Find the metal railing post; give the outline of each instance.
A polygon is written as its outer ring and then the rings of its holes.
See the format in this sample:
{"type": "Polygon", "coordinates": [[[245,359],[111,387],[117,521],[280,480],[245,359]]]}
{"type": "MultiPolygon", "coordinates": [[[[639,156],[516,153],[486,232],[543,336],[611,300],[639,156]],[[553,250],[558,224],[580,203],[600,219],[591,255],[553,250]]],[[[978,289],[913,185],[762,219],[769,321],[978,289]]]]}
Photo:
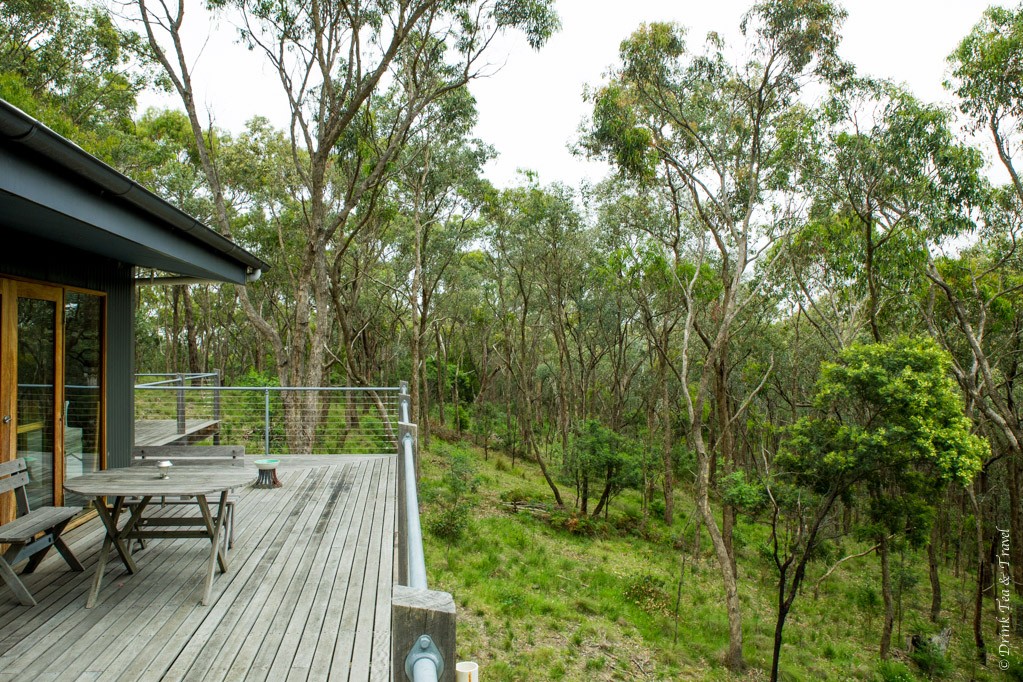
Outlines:
{"type": "Polygon", "coordinates": [[[185,380],[183,374],[177,374],[177,382],[181,389],[177,391],[176,409],[177,427],[177,433],[182,434],[186,433],[186,414],[185,391],[183,390],[185,385],[185,380]]]}
{"type": "Polygon", "coordinates": [[[411,410],[411,406],[410,397],[408,391],[408,382],[402,380],[399,385],[399,393],[398,397],[399,405],[399,422],[410,423],[412,422],[410,414],[411,410]]]}
{"type": "Polygon", "coordinates": [[[267,458],[270,454],[270,397],[269,388],[264,388],[264,453],[267,458]]]}
{"type": "MultiPolygon", "coordinates": [[[[213,412],[213,418],[219,424],[221,420],[221,372],[218,368],[213,375],[213,404],[212,408],[213,412]]],[[[219,427],[213,436],[213,443],[215,446],[220,445],[220,430],[219,427]]]]}

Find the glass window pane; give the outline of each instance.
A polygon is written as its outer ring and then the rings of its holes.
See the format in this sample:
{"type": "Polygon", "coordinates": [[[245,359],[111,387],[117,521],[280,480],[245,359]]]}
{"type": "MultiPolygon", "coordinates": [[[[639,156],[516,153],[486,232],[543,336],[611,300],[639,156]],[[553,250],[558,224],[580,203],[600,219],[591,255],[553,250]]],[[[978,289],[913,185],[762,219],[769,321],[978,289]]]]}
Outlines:
{"type": "MultiPolygon", "coordinates": [[[[65,427],[64,446],[66,479],[99,470],[101,466],[102,333],[103,307],[102,297],[84,293],[67,292],[65,299],[65,357],[64,364],[65,384],[64,399],[65,427]]],[[[69,505],[86,505],[89,501],[69,493],[64,502],[69,505]]]]}
{"type": "Polygon", "coordinates": [[[29,500],[31,508],[53,504],[54,420],[55,348],[56,303],[52,301],[19,297],[17,310],[18,326],[17,448],[19,457],[27,459],[30,481],[28,488],[29,500]]]}

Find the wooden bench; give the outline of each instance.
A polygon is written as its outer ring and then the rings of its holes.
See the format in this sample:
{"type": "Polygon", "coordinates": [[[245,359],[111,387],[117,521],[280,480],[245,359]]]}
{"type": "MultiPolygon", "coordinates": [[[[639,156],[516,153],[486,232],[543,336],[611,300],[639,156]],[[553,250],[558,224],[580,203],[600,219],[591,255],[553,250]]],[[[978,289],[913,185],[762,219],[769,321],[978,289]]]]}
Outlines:
{"type": "MultiPolygon", "coordinates": [[[[220,465],[245,466],[245,451],[243,446],[197,446],[165,445],[163,446],[135,446],[132,451],[133,457],[132,466],[155,466],[161,461],[170,461],[173,465],[188,466],[199,466],[220,465]]],[[[228,548],[233,548],[234,536],[234,510],[235,500],[229,498],[224,519],[228,532],[227,537],[228,548]]],[[[168,500],[166,498],[162,500],[162,505],[186,505],[195,504],[195,500],[191,498],[168,500]]],[[[137,504],[136,500],[129,500],[126,504],[130,506],[137,504]]],[[[145,520],[141,520],[140,525],[146,525],[145,520]]]]}
{"type": "Polygon", "coordinates": [[[82,511],[82,507],[59,507],[45,506],[34,510],[30,509],[26,487],[29,482],[26,460],[20,458],[0,465],[0,493],[14,491],[17,504],[17,519],[0,527],[0,543],[9,543],[9,548],[0,558],[0,576],[24,606],[35,606],[36,601],[12,568],[26,557],[30,559],[22,574],[31,574],[39,565],[51,547],[55,547],[73,571],[83,571],[84,568],[60,536],[72,518],[82,511]]]}

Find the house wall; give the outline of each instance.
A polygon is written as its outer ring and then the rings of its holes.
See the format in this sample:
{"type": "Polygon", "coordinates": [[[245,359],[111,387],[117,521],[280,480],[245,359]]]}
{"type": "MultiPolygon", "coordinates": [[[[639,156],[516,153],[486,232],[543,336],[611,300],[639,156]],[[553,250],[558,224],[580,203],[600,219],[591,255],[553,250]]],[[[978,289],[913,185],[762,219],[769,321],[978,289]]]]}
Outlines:
{"type": "Polygon", "coordinates": [[[77,287],[103,292],[107,295],[106,320],[107,364],[106,370],[107,422],[107,467],[129,466],[133,441],[134,417],[133,395],[134,377],[134,270],[132,266],[6,229],[0,222],[0,274],[60,285],[77,287]]]}

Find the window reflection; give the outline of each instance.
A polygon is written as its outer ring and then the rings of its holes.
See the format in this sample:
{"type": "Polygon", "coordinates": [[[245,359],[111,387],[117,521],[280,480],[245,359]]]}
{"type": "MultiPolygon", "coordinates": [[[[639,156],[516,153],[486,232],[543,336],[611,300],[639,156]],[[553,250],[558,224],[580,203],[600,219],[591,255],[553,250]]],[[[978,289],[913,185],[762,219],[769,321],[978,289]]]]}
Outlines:
{"type": "Polygon", "coordinates": [[[19,456],[25,459],[29,468],[30,483],[27,489],[31,508],[53,504],[54,422],[55,348],[56,305],[53,301],[19,297],[17,309],[18,325],[17,447],[19,456]]]}
{"type": "MultiPolygon", "coordinates": [[[[65,464],[65,480],[101,469],[102,428],[102,341],[103,297],[77,292],[67,292],[65,298],[64,418],[65,428],[64,442],[65,464]]],[[[84,505],[89,501],[68,493],[65,504],[84,505]]]]}

